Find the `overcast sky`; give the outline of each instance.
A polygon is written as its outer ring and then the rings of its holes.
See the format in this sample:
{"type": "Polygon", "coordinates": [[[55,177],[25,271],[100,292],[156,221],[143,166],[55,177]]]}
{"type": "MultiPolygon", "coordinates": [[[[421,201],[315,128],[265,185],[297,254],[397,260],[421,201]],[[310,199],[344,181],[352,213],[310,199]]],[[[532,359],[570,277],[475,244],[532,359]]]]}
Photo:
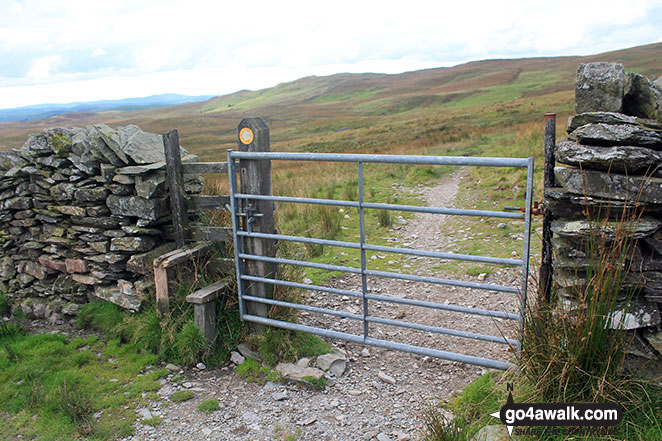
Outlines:
{"type": "Polygon", "coordinates": [[[242,89],[256,90],[310,75],[327,75],[343,72],[370,72],[391,73],[454,65],[479,59],[592,54],[662,41],[662,1],[642,0],[523,0],[478,1],[470,0],[327,1],[253,0],[249,1],[195,0],[0,0],[0,109],[33,104],[138,97],[164,93],[199,94],[226,94],[242,89]]]}

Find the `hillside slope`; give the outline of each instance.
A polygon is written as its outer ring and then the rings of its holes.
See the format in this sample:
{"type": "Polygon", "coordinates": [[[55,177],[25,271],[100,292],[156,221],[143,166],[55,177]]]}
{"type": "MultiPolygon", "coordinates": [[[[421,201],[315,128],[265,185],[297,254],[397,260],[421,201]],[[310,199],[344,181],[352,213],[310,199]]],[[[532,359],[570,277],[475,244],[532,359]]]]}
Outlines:
{"type": "Polygon", "coordinates": [[[557,112],[561,118],[572,112],[574,75],[579,62],[610,61],[625,63],[626,68],[653,77],[662,74],[662,43],[659,43],[590,56],[477,61],[449,68],[429,69],[394,75],[378,74],[339,74],[323,77],[308,77],[259,91],[241,91],[202,102],[137,111],[113,111],[65,114],[41,120],[16,123],[0,123],[0,150],[21,146],[29,133],[48,127],[67,125],[83,125],[100,122],[112,125],[137,124],[147,131],[162,132],[178,127],[183,145],[207,159],[217,158],[235,145],[235,129],[242,116],[261,116],[271,124],[273,149],[286,150],[345,151],[386,151],[395,145],[401,146],[416,140],[435,143],[461,138],[463,132],[478,127],[484,128],[514,125],[539,120],[544,112],[557,112]]]}

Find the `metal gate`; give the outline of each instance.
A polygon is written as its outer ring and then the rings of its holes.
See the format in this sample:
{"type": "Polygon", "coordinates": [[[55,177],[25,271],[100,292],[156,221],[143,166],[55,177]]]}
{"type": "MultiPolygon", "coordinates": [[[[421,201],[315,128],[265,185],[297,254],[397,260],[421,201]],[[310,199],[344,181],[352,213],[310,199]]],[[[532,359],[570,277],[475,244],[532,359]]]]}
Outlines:
{"type": "Polygon", "coordinates": [[[244,152],[228,151],[227,160],[230,185],[230,198],[240,311],[242,320],[277,327],[307,332],[327,337],[492,368],[507,369],[514,365],[502,361],[376,338],[370,335],[370,323],[394,326],[427,332],[509,345],[519,351],[521,342],[514,339],[379,317],[370,314],[370,302],[386,302],[452,312],[519,321],[521,326],[527,294],[530,232],[534,159],[418,156],[398,155],[287,153],[269,152],[244,152]],[[364,202],[364,163],[427,165],[510,167],[527,169],[525,209],[523,213],[499,211],[441,208],[364,202]],[[515,259],[429,251],[414,249],[366,244],[365,209],[375,209],[462,216],[490,217],[522,220],[524,230],[522,259],[515,259]],[[235,160],[251,160],[325,161],[357,163],[358,201],[245,194],[239,193],[237,185],[237,166],[235,160]],[[254,232],[250,226],[260,214],[255,212],[256,201],[268,201],[350,207],[358,209],[360,232],[359,243],[353,242],[254,232]],[[380,252],[521,267],[521,286],[514,287],[367,269],[366,251],[380,252]],[[397,279],[515,294],[519,295],[520,314],[377,294],[368,290],[368,276],[397,279]],[[360,267],[326,264],[244,253],[245,238],[275,241],[290,241],[355,249],[360,250],[360,267]],[[246,274],[246,264],[248,260],[313,268],[359,275],[361,279],[361,289],[355,291],[246,274]],[[246,288],[249,283],[264,283],[356,298],[362,303],[362,313],[358,314],[249,295],[246,288]],[[246,301],[286,307],[359,321],[364,325],[362,335],[355,334],[249,314],[246,308],[246,301]]]}

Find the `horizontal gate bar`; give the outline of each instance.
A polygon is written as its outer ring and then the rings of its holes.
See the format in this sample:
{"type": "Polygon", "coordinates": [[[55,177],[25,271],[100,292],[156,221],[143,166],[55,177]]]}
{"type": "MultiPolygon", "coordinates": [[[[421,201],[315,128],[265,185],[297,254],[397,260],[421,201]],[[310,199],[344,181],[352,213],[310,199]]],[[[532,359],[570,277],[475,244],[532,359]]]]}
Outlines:
{"type": "MultiPolygon", "coordinates": [[[[518,288],[509,287],[498,285],[482,284],[478,283],[430,277],[426,277],[414,275],[372,270],[365,270],[364,274],[380,277],[391,278],[444,285],[501,292],[520,294],[518,288]]],[[[324,264],[288,259],[270,257],[247,254],[242,253],[238,255],[239,258],[244,259],[277,263],[335,271],[357,274],[361,274],[362,270],[358,268],[343,266],[324,264]]]]}
{"type": "Polygon", "coordinates": [[[415,275],[373,270],[366,270],[365,274],[380,277],[391,278],[421,282],[439,284],[467,288],[486,290],[519,294],[519,289],[516,288],[498,285],[482,284],[478,283],[447,279],[419,276],[415,275]]]}
{"type": "Polygon", "coordinates": [[[341,162],[386,163],[432,165],[473,166],[506,167],[527,167],[528,159],[513,158],[470,157],[436,156],[402,155],[345,154],[321,153],[279,152],[245,152],[229,151],[229,158],[240,159],[258,160],[262,159],[279,160],[316,161],[341,162]]]}
{"type": "Polygon", "coordinates": [[[523,265],[522,261],[514,259],[507,259],[484,256],[478,256],[462,254],[436,252],[414,249],[408,249],[365,244],[364,249],[368,250],[419,256],[437,258],[455,260],[460,260],[485,263],[515,266],[521,266],[523,265]]]}
{"type": "Polygon", "coordinates": [[[308,305],[288,302],[271,299],[267,298],[244,295],[242,299],[271,305],[287,307],[296,309],[324,314],[351,319],[359,321],[363,321],[363,316],[358,314],[321,308],[308,305]]]}
{"type": "Polygon", "coordinates": [[[511,363],[490,359],[444,351],[428,348],[372,338],[370,337],[366,338],[353,334],[330,330],[294,323],[245,314],[242,318],[247,321],[298,331],[306,332],[326,337],[346,340],[351,342],[407,352],[425,356],[428,356],[495,369],[506,370],[516,366],[511,363]]]}
{"type": "Polygon", "coordinates": [[[514,320],[521,320],[521,316],[518,314],[509,313],[501,311],[496,311],[479,309],[455,305],[449,305],[419,300],[370,294],[366,294],[366,298],[370,300],[387,301],[387,302],[410,305],[461,313],[467,313],[475,315],[514,320]]]}
{"type": "Polygon", "coordinates": [[[295,282],[247,275],[242,275],[241,278],[248,281],[272,283],[272,284],[297,288],[343,295],[356,298],[362,298],[362,293],[354,291],[316,285],[313,285],[295,282]]]}
{"type": "MultiPolygon", "coordinates": [[[[364,250],[394,253],[445,259],[458,260],[515,266],[523,266],[522,260],[497,258],[491,257],[439,252],[433,252],[415,249],[380,246],[365,244],[364,250]]],[[[342,247],[354,249],[360,249],[359,243],[304,237],[275,234],[238,231],[239,236],[289,241],[342,247]]]]}
{"type": "Polygon", "coordinates": [[[245,254],[238,254],[238,258],[284,264],[321,269],[332,271],[336,271],[357,274],[361,274],[361,269],[352,267],[341,266],[325,264],[287,259],[245,254]]]}
{"type": "Polygon", "coordinates": [[[521,219],[524,217],[523,213],[513,212],[507,212],[484,210],[454,209],[447,208],[425,207],[393,204],[375,203],[362,203],[363,208],[414,212],[438,214],[464,216],[487,217],[491,217],[517,219],[521,219]]]}
{"type": "Polygon", "coordinates": [[[326,199],[278,196],[237,193],[233,196],[243,199],[266,200],[280,202],[287,202],[337,206],[389,210],[439,214],[462,216],[489,217],[516,219],[522,219],[525,215],[520,212],[507,212],[483,210],[455,209],[404,205],[373,203],[361,203],[353,201],[349,201],[326,199]]]}
{"type": "Polygon", "coordinates": [[[354,201],[348,201],[328,199],[321,199],[297,197],[276,196],[268,195],[256,195],[252,194],[236,193],[234,196],[238,198],[260,200],[267,200],[279,202],[286,202],[305,203],[336,206],[351,207],[359,208],[359,203],[354,201]]]}
{"type": "MultiPolygon", "coordinates": [[[[404,321],[394,320],[371,316],[366,316],[364,320],[374,323],[392,326],[453,336],[502,344],[510,344],[515,346],[519,343],[515,340],[496,336],[488,335],[426,325],[404,321]]],[[[363,321],[363,315],[342,311],[331,310],[307,305],[245,295],[242,297],[246,300],[267,304],[292,308],[300,310],[341,317],[359,321],[363,321]]]]}
{"type": "MultiPolygon", "coordinates": [[[[517,320],[521,319],[521,315],[499,311],[486,310],[460,306],[443,304],[433,302],[410,299],[396,297],[392,297],[366,293],[365,299],[388,302],[428,308],[453,312],[466,313],[494,318],[517,320]]],[[[326,292],[350,296],[356,298],[363,298],[362,293],[359,292],[315,285],[280,280],[247,275],[242,275],[240,279],[251,281],[269,283],[314,291],[326,292]]]]}
{"type": "Polygon", "coordinates": [[[501,337],[483,334],[469,332],[458,330],[438,327],[403,321],[382,318],[378,317],[368,316],[365,320],[374,323],[383,324],[398,327],[406,328],[423,331],[454,336],[459,337],[485,341],[495,343],[517,345],[518,341],[501,337]]]}
{"type": "Polygon", "coordinates": [[[317,244],[342,247],[354,249],[360,249],[360,244],[358,243],[342,241],[295,236],[253,232],[239,231],[236,233],[240,236],[279,240],[284,240],[296,242],[317,244]]]}

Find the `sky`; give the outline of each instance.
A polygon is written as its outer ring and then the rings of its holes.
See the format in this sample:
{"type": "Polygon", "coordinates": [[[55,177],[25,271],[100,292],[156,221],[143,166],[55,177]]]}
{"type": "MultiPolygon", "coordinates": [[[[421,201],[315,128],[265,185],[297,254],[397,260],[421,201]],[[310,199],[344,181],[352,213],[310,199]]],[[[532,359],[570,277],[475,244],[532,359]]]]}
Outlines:
{"type": "Polygon", "coordinates": [[[165,93],[192,95],[221,95],[244,89],[258,90],[307,76],[351,72],[397,73],[435,67],[446,67],[481,59],[594,54],[662,41],[662,0],[558,0],[554,1],[520,0],[479,1],[471,0],[397,0],[331,0],[327,1],[269,0],[233,1],[217,0],[0,0],[0,109],[44,103],[61,103],[146,96],[165,93]]]}

